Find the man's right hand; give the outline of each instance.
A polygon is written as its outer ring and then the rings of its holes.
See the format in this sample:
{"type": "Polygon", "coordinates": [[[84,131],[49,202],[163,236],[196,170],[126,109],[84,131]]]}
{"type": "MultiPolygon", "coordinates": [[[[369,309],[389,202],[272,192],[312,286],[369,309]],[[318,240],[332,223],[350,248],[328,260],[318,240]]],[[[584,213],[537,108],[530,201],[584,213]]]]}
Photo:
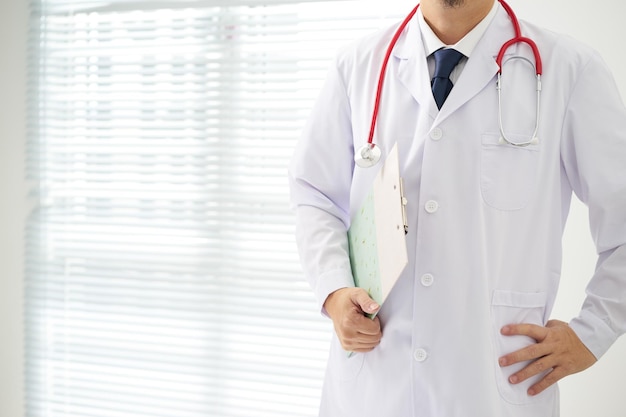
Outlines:
{"type": "Polygon", "coordinates": [[[353,352],[368,352],[375,348],[380,342],[382,335],[380,323],[378,316],[373,320],[365,316],[365,314],[372,314],[377,312],[381,308],[378,304],[370,298],[366,291],[360,288],[342,288],[330,294],[324,303],[324,307],[333,322],[336,333],[342,346],[346,351],[353,352]]]}

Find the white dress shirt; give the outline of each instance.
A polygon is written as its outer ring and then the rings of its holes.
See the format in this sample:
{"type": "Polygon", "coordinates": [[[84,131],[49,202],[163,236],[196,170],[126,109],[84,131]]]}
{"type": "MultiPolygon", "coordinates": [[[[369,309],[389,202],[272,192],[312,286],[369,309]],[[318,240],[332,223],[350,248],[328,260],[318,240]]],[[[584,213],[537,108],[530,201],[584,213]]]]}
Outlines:
{"type": "Polygon", "coordinates": [[[464,55],[451,73],[450,78],[453,84],[457,81],[465,65],[476,45],[480,40],[495,16],[498,8],[499,2],[495,1],[490,11],[473,29],[454,45],[447,45],[439,39],[425,20],[420,8],[418,11],[418,21],[425,53],[428,63],[430,78],[432,79],[435,69],[435,62],[432,54],[436,51],[442,48],[450,48],[456,50],[464,55]]]}

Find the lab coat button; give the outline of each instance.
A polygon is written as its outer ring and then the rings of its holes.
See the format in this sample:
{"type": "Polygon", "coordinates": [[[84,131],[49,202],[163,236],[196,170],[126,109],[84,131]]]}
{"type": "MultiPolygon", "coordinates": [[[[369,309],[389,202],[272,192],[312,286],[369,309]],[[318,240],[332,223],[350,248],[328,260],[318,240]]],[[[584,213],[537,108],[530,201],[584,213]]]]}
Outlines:
{"type": "Polygon", "coordinates": [[[441,129],[439,128],[435,128],[430,132],[430,136],[432,140],[436,141],[440,140],[443,136],[443,133],[441,129]]]}
{"type": "Polygon", "coordinates": [[[424,274],[421,278],[421,282],[423,286],[428,287],[432,286],[434,282],[434,277],[432,274],[426,273],[428,274],[424,274]]]}
{"type": "Polygon", "coordinates": [[[430,213],[431,214],[435,213],[438,210],[439,206],[437,202],[433,200],[430,200],[426,202],[425,207],[426,212],[430,213]]]}
{"type": "Polygon", "coordinates": [[[414,351],[414,359],[418,362],[423,362],[427,359],[428,355],[428,354],[425,349],[419,348],[414,351]]]}

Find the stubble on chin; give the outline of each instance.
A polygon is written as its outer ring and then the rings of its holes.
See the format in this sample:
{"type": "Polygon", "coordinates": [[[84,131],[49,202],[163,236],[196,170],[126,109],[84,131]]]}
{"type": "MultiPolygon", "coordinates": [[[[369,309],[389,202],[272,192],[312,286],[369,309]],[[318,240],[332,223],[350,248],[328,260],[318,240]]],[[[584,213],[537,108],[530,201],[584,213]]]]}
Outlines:
{"type": "Polygon", "coordinates": [[[443,6],[449,8],[456,8],[462,6],[465,2],[465,0],[440,0],[443,6]]]}

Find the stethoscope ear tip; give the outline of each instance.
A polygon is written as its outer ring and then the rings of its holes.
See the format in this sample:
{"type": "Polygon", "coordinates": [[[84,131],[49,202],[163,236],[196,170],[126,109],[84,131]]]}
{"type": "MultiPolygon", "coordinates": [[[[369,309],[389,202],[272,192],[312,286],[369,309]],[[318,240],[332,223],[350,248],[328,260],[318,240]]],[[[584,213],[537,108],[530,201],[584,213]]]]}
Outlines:
{"type": "Polygon", "coordinates": [[[381,157],[381,152],[380,148],[373,143],[367,143],[358,150],[357,151],[354,158],[356,165],[362,168],[367,168],[371,167],[375,165],[380,161],[381,157]]]}

